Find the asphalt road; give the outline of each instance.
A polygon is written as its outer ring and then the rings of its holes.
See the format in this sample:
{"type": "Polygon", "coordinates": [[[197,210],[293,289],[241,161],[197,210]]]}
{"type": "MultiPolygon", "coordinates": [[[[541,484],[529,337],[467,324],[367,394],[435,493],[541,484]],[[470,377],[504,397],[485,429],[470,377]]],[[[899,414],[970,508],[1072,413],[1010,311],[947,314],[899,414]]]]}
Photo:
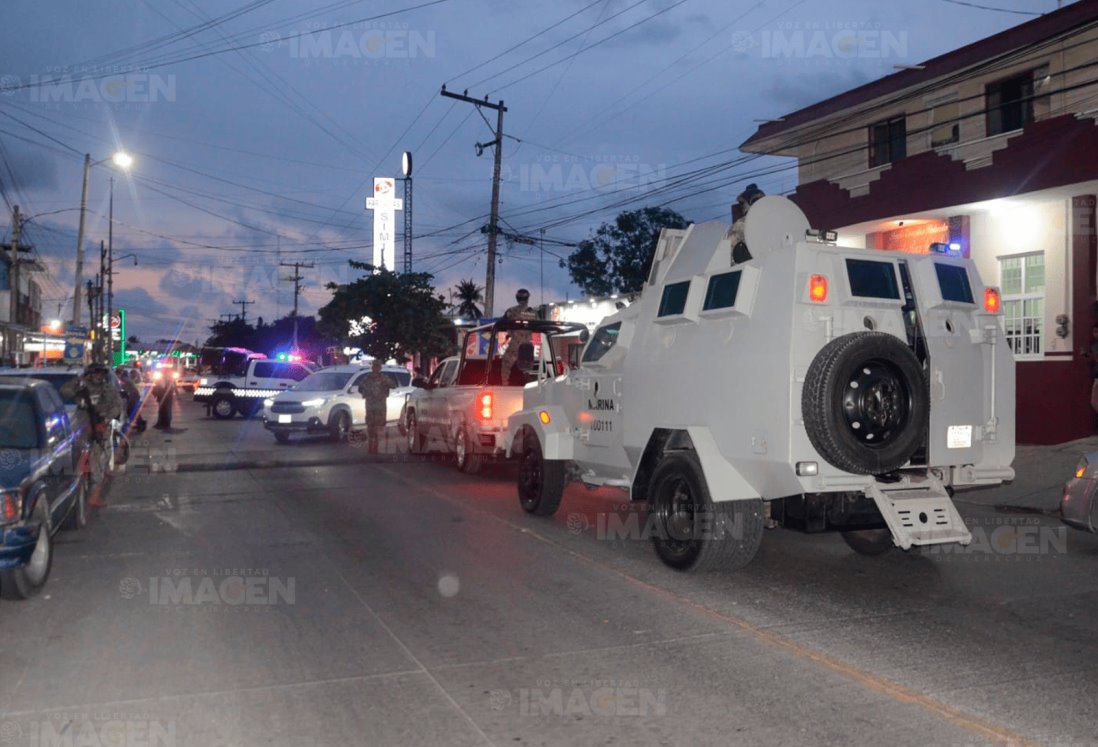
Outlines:
{"type": "Polygon", "coordinates": [[[1000,513],[968,502],[961,508],[977,539],[966,552],[895,552],[876,559],[854,555],[837,536],[770,531],[754,564],[739,572],[684,576],[661,566],[643,535],[644,517],[616,492],[570,488],[558,516],[540,520],[521,513],[507,467],[469,478],[443,463],[391,454],[372,459],[355,446],[334,447],[319,440],[279,447],[253,423],[207,421],[187,402],[173,434],[154,434],[136,447],[134,468],[114,485],[113,505],[82,532],[59,535],[52,577],[42,597],[0,606],[0,745],[567,745],[814,744],[857,745],[1098,744],[1098,539],[1062,528],[1051,516],[1000,513]]]}

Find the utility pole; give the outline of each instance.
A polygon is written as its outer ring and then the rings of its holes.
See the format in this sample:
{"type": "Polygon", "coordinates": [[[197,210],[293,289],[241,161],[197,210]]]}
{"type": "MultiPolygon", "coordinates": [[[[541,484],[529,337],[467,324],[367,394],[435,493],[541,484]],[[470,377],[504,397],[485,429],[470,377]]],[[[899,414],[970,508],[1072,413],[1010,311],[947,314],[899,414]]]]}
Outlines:
{"type": "Polygon", "coordinates": [[[240,317],[246,324],[246,306],[256,303],[254,300],[235,300],[231,302],[235,305],[237,304],[241,305],[241,313],[240,317]]]}
{"type": "Polygon", "coordinates": [[[477,156],[481,155],[485,147],[495,147],[491,207],[489,224],[486,229],[488,236],[488,252],[485,287],[485,317],[493,317],[494,301],[494,292],[499,211],[499,198],[501,167],[503,134],[503,115],[507,110],[502,100],[494,104],[488,101],[487,96],[482,100],[472,98],[467,95],[467,90],[462,94],[450,93],[443,84],[441,92],[442,96],[470,103],[479,108],[494,109],[497,113],[497,123],[495,131],[495,139],[490,143],[476,143],[477,156]]]}
{"type": "Polygon", "coordinates": [[[294,273],[291,277],[282,278],[283,281],[294,282],[293,308],[292,312],[293,324],[293,339],[292,344],[295,351],[298,346],[298,301],[301,286],[300,283],[303,277],[300,273],[300,268],[312,268],[316,265],[312,263],[293,262],[295,263],[280,263],[281,266],[294,268],[294,273]]]}
{"type": "Polygon", "coordinates": [[[77,244],[77,249],[75,269],[75,281],[72,320],[73,324],[79,324],[81,312],[81,296],[84,256],[85,222],[86,218],[89,175],[91,164],[90,154],[85,154],[84,160],[82,189],[77,244]]]}
{"type": "Polygon", "coordinates": [[[14,205],[13,209],[12,222],[12,242],[8,248],[10,297],[9,316],[9,326],[5,336],[5,351],[13,357],[16,352],[16,332],[15,328],[18,323],[19,273],[19,247],[21,235],[22,219],[18,205],[14,205]]]}

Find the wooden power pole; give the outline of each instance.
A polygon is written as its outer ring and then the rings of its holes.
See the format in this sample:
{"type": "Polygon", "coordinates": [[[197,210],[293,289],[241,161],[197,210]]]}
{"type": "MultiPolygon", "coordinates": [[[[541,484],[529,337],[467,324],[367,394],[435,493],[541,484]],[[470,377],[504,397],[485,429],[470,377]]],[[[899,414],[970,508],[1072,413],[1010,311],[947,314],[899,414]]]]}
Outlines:
{"type": "Polygon", "coordinates": [[[479,108],[494,109],[497,113],[497,121],[494,140],[488,143],[476,143],[477,154],[480,155],[486,147],[495,147],[490,218],[486,231],[488,235],[488,252],[485,287],[485,317],[493,317],[497,243],[499,232],[498,224],[499,216],[499,201],[503,132],[503,115],[507,110],[502,99],[497,103],[490,103],[486,97],[482,100],[469,97],[466,90],[462,95],[447,91],[444,84],[441,91],[442,96],[470,103],[479,108]]]}

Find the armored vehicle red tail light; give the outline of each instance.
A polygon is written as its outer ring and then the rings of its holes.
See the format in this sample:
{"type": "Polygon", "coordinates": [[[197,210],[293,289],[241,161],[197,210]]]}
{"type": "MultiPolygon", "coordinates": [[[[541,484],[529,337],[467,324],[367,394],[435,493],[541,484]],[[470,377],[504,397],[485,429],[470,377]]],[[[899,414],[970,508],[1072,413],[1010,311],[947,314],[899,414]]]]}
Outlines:
{"type": "Polygon", "coordinates": [[[989,313],[999,313],[1001,305],[1000,293],[997,288],[986,288],[984,294],[984,309],[989,313]]]}
{"type": "Polygon", "coordinates": [[[493,397],[491,393],[485,393],[480,396],[480,415],[483,420],[490,420],[493,416],[493,397]]]}
{"type": "Polygon", "coordinates": [[[809,297],[812,302],[822,303],[827,300],[828,290],[828,285],[826,276],[820,275],[812,275],[809,279],[809,297]]]}

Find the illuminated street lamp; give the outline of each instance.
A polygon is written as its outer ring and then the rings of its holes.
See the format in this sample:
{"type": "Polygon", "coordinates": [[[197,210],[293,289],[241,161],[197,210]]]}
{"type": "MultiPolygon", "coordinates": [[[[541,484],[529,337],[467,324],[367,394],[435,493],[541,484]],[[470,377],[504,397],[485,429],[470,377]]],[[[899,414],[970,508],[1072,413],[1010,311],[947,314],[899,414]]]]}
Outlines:
{"type": "Polygon", "coordinates": [[[132,166],[133,157],[123,151],[117,151],[110,158],[92,162],[90,154],[85,154],[79,224],[78,233],[72,320],[73,324],[79,324],[81,311],[82,281],[84,258],[84,249],[85,227],[89,176],[91,167],[105,163],[109,161],[119,168],[127,170],[132,166]]]}
{"type": "MultiPolygon", "coordinates": [[[[113,313],[113,188],[114,180],[112,175],[110,184],[108,239],[107,290],[107,358],[110,365],[114,366],[113,355],[113,331],[111,324],[113,313]]],[[[132,166],[133,158],[122,150],[114,154],[111,161],[118,167],[127,171],[132,166]]]]}

